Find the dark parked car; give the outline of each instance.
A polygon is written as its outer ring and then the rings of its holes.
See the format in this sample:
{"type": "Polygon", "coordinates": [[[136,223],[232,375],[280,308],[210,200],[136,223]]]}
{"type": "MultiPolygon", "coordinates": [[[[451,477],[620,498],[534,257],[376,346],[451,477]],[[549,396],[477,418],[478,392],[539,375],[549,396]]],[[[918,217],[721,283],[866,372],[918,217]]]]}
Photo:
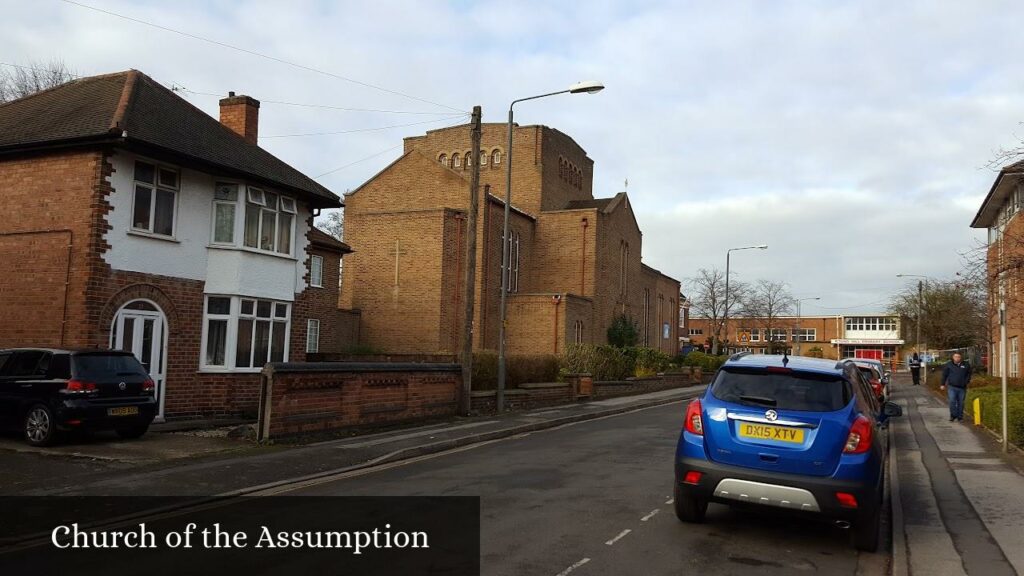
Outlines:
{"type": "Polygon", "coordinates": [[[709,502],[749,506],[824,519],[851,530],[856,548],[875,551],[879,540],[879,521],[885,482],[886,435],[880,430],[888,417],[902,414],[899,405],[881,402],[852,362],[796,357],[747,355],[739,354],[726,361],[703,396],[690,402],[676,452],[674,490],[676,515],[685,522],[702,522],[709,502]]]}
{"type": "Polygon", "coordinates": [[[129,352],[105,350],[0,349],[0,426],[20,430],[28,443],[37,446],[50,445],[62,430],[114,430],[123,438],[137,438],[145,434],[157,411],[154,383],[138,360],[129,352]]]}

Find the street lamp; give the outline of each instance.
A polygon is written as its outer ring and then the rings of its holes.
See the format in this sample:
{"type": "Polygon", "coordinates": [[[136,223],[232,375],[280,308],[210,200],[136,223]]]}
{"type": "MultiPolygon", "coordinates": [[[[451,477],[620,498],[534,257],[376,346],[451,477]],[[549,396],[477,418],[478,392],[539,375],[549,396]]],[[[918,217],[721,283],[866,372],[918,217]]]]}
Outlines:
{"type": "Polygon", "coordinates": [[[502,269],[500,307],[500,315],[498,361],[498,376],[496,396],[496,412],[502,412],[504,407],[504,395],[506,379],[506,364],[505,360],[506,338],[506,303],[509,279],[509,234],[512,181],[512,159],[514,116],[513,109],[516,103],[562,94],[594,94],[604,89],[604,85],[596,81],[583,81],[575,84],[564,90],[513,100],[509,107],[508,116],[506,162],[506,185],[503,222],[502,269]]]}
{"type": "MultiPolygon", "coordinates": [[[[802,301],[818,301],[822,299],[819,297],[810,297],[797,300],[797,313],[798,318],[797,329],[802,331],[802,301]]],[[[797,356],[801,355],[801,341],[802,335],[796,337],[796,354],[797,356]]]]}
{"type": "MultiPolygon", "coordinates": [[[[734,248],[727,249],[727,256],[725,280],[725,288],[724,303],[723,320],[722,325],[727,332],[729,328],[727,324],[729,309],[729,294],[730,262],[730,255],[732,251],[756,249],[764,250],[768,248],[767,244],[760,245],[734,248]]],[[[714,343],[713,355],[718,355],[718,339],[716,336],[714,343]]]]}

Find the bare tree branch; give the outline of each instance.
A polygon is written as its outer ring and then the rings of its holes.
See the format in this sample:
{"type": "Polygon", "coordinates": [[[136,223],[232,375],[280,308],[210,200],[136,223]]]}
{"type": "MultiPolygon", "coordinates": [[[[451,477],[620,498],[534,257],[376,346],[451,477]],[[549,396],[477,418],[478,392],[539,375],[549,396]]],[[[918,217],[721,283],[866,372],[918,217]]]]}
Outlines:
{"type": "Polygon", "coordinates": [[[17,99],[51,88],[58,86],[74,79],[77,75],[71,71],[63,61],[57,58],[45,63],[31,62],[27,65],[14,67],[10,66],[0,67],[0,103],[6,102],[17,99]]]}
{"type": "Polygon", "coordinates": [[[690,311],[693,316],[709,319],[711,326],[711,341],[713,352],[717,354],[719,345],[722,341],[723,322],[726,316],[731,316],[742,308],[745,295],[748,289],[746,284],[742,282],[730,282],[729,291],[728,314],[726,314],[725,289],[725,273],[717,268],[699,270],[697,275],[687,281],[693,288],[693,294],[690,311]]]}

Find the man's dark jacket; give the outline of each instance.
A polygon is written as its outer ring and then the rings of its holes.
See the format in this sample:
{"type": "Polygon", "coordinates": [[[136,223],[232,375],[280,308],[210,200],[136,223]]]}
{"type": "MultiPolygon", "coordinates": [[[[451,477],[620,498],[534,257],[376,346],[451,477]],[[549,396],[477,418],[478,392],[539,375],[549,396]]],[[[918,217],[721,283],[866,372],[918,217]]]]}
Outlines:
{"type": "Polygon", "coordinates": [[[956,364],[951,360],[942,368],[942,383],[945,385],[960,388],[966,388],[970,382],[972,374],[972,370],[968,362],[962,360],[960,364],[956,364]]]}

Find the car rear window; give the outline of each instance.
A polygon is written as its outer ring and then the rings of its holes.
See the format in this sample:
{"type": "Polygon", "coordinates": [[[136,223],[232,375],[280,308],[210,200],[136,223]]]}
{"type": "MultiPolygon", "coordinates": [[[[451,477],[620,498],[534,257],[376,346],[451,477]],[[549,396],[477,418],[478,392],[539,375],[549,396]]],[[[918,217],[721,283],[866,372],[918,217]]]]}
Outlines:
{"type": "Polygon", "coordinates": [[[832,375],[797,372],[782,373],[759,371],[740,371],[721,369],[712,386],[712,394],[721,401],[760,407],[767,407],[784,410],[825,412],[840,410],[848,404],[851,398],[851,391],[847,382],[839,375],[832,375]]]}
{"type": "Polygon", "coordinates": [[[74,358],[75,373],[78,378],[89,379],[98,379],[132,375],[146,375],[146,371],[134,356],[129,354],[78,354],[74,358]]]}
{"type": "Polygon", "coordinates": [[[878,379],[878,375],[875,370],[869,367],[859,366],[857,367],[863,375],[870,380],[873,379],[878,379]]]}

